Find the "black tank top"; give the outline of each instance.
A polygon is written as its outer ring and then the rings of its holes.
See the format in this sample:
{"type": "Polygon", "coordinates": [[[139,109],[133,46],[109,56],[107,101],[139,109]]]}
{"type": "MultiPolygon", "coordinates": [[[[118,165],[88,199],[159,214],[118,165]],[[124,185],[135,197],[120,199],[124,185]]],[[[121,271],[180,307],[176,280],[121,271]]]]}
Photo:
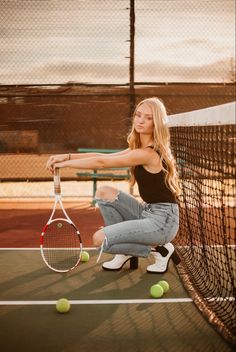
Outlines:
{"type": "Polygon", "coordinates": [[[165,174],[163,170],[157,173],[151,173],[146,170],[142,165],[139,165],[134,168],[134,176],[136,181],[138,185],[139,193],[142,199],[147,203],[177,203],[177,200],[175,196],[171,191],[165,184],[165,174]]]}

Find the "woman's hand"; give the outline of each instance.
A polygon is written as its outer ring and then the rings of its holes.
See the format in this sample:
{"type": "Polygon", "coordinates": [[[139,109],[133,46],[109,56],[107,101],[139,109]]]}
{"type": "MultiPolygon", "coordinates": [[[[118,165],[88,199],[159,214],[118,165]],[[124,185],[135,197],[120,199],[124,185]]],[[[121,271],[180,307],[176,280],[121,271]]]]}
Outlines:
{"type": "Polygon", "coordinates": [[[62,163],[64,161],[68,160],[68,154],[64,154],[62,155],[56,155],[50,156],[50,157],[47,162],[46,164],[46,168],[53,173],[53,172],[56,166],[57,167],[61,167],[59,166],[60,164],[58,163],[62,163]],[[55,165],[58,164],[58,166],[55,165]]]}

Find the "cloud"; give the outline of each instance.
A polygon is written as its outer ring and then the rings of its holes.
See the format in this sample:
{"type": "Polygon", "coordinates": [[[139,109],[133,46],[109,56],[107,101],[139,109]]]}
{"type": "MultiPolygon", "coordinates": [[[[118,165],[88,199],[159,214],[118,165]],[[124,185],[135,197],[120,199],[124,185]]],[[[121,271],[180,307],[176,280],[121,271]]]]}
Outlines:
{"type": "MultiPolygon", "coordinates": [[[[117,83],[115,84],[127,83],[129,79],[129,68],[127,60],[127,65],[116,63],[94,63],[61,61],[61,62],[50,63],[32,67],[29,69],[0,71],[0,84],[51,84],[49,83],[60,84],[71,81],[81,83],[85,82],[92,83],[117,83]]],[[[185,66],[181,64],[171,63],[167,63],[160,61],[154,61],[144,64],[136,64],[135,80],[145,82],[217,82],[230,81],[232,78],[232,60],[228,57],[223,60],[219,60],[211,64],[199,65],[191,65],[185,66]]]]}

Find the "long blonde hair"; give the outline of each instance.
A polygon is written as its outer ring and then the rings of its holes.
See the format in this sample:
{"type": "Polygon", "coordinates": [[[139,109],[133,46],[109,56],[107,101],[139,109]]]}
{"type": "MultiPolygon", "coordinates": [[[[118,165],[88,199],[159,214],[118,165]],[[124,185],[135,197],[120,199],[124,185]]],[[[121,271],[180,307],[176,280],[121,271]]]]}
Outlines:
{"type": "MultiPolygon", "coordinates": [[[[167,125],[167,114],[166,109],[162,101],[156,97],[153,97],[142,100],[136,107],[133,115],[133,119],[134,119],[137,109],[144,103],[151,108],[152,112],[154,128],[153,131],[153,149],[159,153],[165,174],[165,181],[166,185],[177,197],[180,195],[180,191],[178,175],[177,173],[175,160],[172,154],[170,146],[170,134],[169,129],[167,125]]],[[[137,133],[134,127],[134,122],[132,125],[131,131],[128,136],[127,140],[130,149],[134,149],[141,148],[141,142],[139,133],[137,133]]],[[[131,182],[132,186],[135,182],[134,175],[134,168],[131,168],[131,182]]]]}

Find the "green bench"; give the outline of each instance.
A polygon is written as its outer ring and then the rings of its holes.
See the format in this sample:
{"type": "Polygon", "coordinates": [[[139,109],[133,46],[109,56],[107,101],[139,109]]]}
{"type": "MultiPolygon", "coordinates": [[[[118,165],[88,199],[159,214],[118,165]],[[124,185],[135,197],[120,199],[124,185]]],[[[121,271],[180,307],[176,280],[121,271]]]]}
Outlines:
{"type": "MultiPolygon", "coordinates": [[[[98,169],[91,170],[84,172],[84,171],[75,173],[77,176],[84,179],[88,179],[93,181],[93,196],[94,198],[97,188],[97,181],[100,180],[129,180],[130,176],[130,168],[126,167],[124,168],[118,168],[102,169],[96,170],[98,169]]],[[[76,150],[80,153],[101,153],[108,154],[118,152],[122,150],[123,149],[105,149],[83,148],[79,148],[76,150]]],[[[132,195],[133,193],[133,188],[134,187],[130,186],[129,190],[132,195]]]]}

